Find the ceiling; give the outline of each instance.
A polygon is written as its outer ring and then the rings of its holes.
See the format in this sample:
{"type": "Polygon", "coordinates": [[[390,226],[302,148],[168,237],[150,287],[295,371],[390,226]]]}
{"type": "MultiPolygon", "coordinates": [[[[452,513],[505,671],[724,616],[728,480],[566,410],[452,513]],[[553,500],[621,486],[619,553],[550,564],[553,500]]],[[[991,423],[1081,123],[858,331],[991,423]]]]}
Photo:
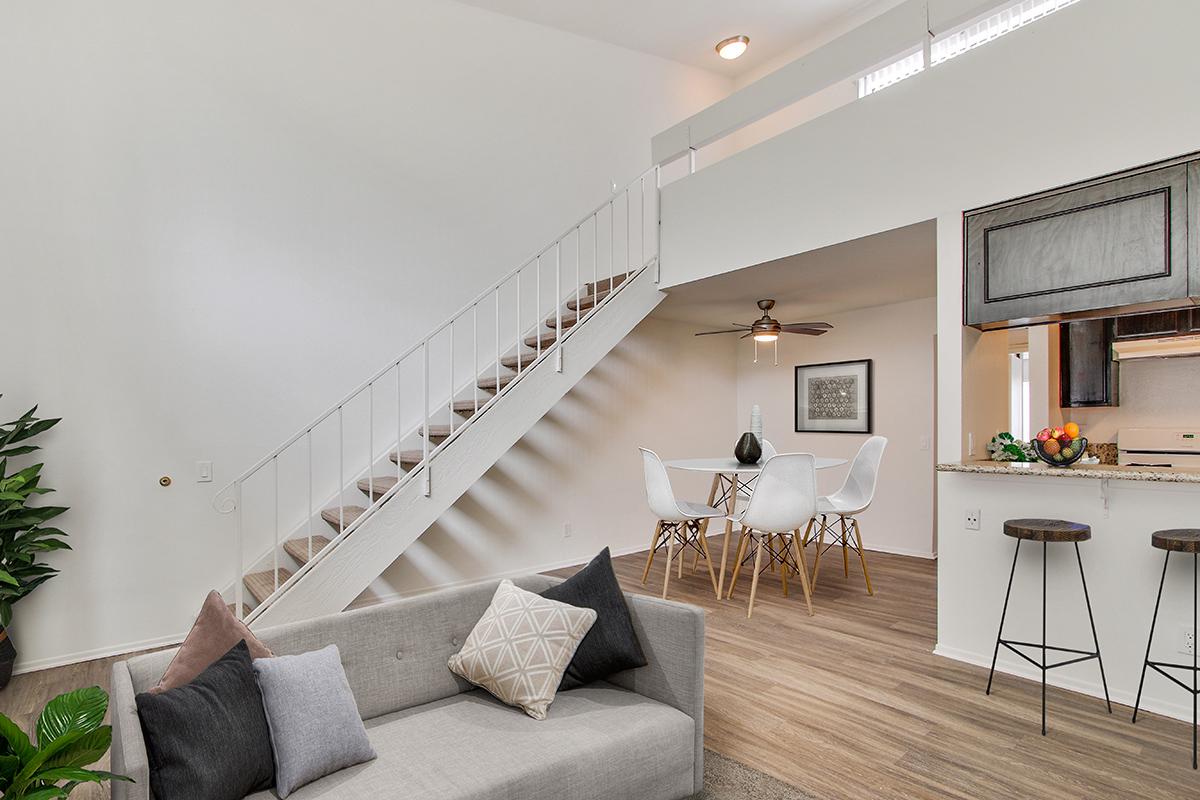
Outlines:
{"type": "Polygon", "coordinates": [[[771,315],[780,322],[823,321],[821,317],[847,311],[934,296],[936,292],[936,223],[932,220],[769,262],[671,288],[652,316],[696,324],[696,331],[726,328],[733,322],[749,324],[761,315],[755,304],[758,299],[773,298],[777,304],[771,315]]]}
{"type": "Polygon", "coordinates": [[[476,0],[462,0],[467,4],[726,75],[734,78],[766,64],[774,58],[807,43],[814,46],[890,6],[898,0],[692,0],[476,0]],[[750,49],[736,61],[724,61],[713,49],[718,41],[742,33],[751,38],[750,49]]]}

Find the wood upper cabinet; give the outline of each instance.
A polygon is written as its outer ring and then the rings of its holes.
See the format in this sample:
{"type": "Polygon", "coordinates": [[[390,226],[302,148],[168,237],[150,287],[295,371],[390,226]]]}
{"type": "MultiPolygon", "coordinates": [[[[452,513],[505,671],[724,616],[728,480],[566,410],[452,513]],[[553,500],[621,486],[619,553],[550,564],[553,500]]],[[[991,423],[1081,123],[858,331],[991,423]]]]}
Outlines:
{"type": "Polygon", "coordinates": [[[1119,406],[1118,384],[1119,370],[1112,357],[1115,319],[1096,319],[1064,323],[1059,326],[1060,344],[1060,404],[1062,408],[1119,406]]]}
{"type": "MultiPolygon", "coordinates": [[[[965,321],[969,326],[996,327],[1055,319],[1065,314],[1133,305],[1182,301],[1189,296],[1188,243],[1188,179],[1200,190],[1200,168],[1195,164],[1179,164],[1096,181],[968,214],[965,220],[965,321]]],[[[1200,248],[1193,242],[1193,286],[1200,290],[1200,248]]],[[[1192,219],[1200,204],[1193,193],[1192,219]]]]}

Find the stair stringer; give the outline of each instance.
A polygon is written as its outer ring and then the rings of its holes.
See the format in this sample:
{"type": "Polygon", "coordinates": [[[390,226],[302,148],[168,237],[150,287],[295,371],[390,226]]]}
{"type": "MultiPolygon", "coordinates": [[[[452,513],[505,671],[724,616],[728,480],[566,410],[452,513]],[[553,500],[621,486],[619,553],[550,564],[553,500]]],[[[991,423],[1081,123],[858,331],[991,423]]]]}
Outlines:
{"type": "Polygon", "coordinates": [[[643,269],[562,342],[562,373],[556,371],[556,354],[549,354],[523,373],[518,381],[456,440],[432,457],[429,465],[413,471],[430,470],[430,496],[424,496],[424,475],[416,474],[355,531],[327,553],[249,624],[257,629],[343,611],[547,413],[577,383],[667,296],[654,283],[654,266],[643,269]]]}

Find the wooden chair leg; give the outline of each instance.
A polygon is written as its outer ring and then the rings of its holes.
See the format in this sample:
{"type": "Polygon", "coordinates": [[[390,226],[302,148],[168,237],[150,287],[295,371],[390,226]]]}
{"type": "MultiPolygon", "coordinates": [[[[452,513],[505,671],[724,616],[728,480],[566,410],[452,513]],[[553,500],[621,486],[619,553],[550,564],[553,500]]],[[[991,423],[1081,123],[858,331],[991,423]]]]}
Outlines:
{"type": "Polygon", "coordinates": [[[739,538],[732,566],[732,571],[730,585],[728,591],[727,598],[731,599],[736,588],[736,584],[742,571],[742,562],[745,557],[748,535],[745,528],[742,528],[739,538]]]}
{"type": "Polygon", "coordinates": [[[824,537],[826,530],[826,517],[822,516],[817,537],[817,544],[812,577],[810,584],[811,588],[815,591],[815,587],[817,584],[819,569],[823,547],[824,537]]]}
{"type": "Polygon", "coordinates": [[[841,533],[841,541],[844,569],[844,577],[848,579],[849,573],[849,564],[847,540],[848,534],[847,530],[846,517],[840,517],[841,533]]]}
{"type": "Polygon", "coordinates": [[[717,578],[713,567],[712,558],[708,548],[707,541],[702,534],[699,538],[698,544],[703,553],[714,591],[719,600],[720,598],[717,578]]]}
{"type": "Polygon", "coordinates": [[[754,537],[755,557],[754,569],[747,613],[749,619],[752,615],[758,585],[762,558],[765,543],[761,537],[754,537]]]}
{"type": "Polygon", "coordinates": [[[686,559],[686,545],[688,534],[686,521],[677,524],[676,533],[676,541],[679,548],[677,570],[677,577],[682,580],[684,563],[686,559]]]}
{"type": "Polygon", "coordinates": [[[662,521],[659,521],[656,526],[647,560],[642,578],[642,586],[646,585],[660,538],[663,526],[662,521]]]}
{"type": "Polygon", "coordinates": [[[780,564],[780,570],[783,594],[785,598],[789,596],[788,574],[789,570],[787,564],[786,556],[788,548],[787,538],[781,534],[778,538],[782,548],[774,552],[782,557],[780,564]]]}
{"type": "Polygon", "coordinates": [[[857,518],[852,518],[852,525],[858,547],[858,552],[867,588],[869,596],[873,596],[873,590],[865,557],[860,527],[857,518]]]}
{"type": "Polygon", "coordinates": [[[809,615],[814,616],[811,598],[811,589],[808,580],[806,558],[804,554],[804,550],[800,545],[800,539],[799,532],[797,529],[796,534],[792,541],[797,567],[800,577],[809,615]]]}
{"type": "MultiPolygon", "coordinates": [[[[672,526],[672,530],[668,532],[667,549],[667,561],[665,566],[663,590],[662,596],[665,600],[667,597],[674,555],[674,547],[676,538],[675,534],[675,530],[672,526]]],[[[673,526],[674,522],[669,524],[673,526]]]]}

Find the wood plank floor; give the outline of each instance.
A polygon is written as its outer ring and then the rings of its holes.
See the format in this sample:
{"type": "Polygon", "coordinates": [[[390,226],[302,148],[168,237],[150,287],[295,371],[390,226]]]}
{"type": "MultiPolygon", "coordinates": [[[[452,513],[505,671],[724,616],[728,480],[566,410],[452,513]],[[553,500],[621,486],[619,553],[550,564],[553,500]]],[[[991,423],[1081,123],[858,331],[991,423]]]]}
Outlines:
{"type": "MultiPolygon", "coordinates": [[[[1131,726],[1127,707],[1115,706],[1111,718],[1099,700],[1050,687],[1049,737],[1039,735],[1039,691],[1036,684],[999,674],[992,697],[982,694],[987,671],[933,656],[935,617],[935,562],[876,553],[869,556],[876,597],[868,597],[852,564],[850,581],[843,578],[839,558],[826,561],[813,599],[817,617],[806,616],[799,593],[783,599],[778,575],[764,575],[753,620],[744,616],[749,582],[744,578],[733,601],[716,602],[705,570],[672,580],[672,598],[701,605],[708,613],[706,673],[706,741],[710,748],[799,787],[822,800],[957,798],[976,800],[1111,798],[1195,798],[1200,790],[1200,775],[1190,769],[1190,735],[1188,725],[1149,714],[1131,726]]],[[[25,727],[49,697],[82,685],[107,685],[111,658],[16,677],[0,695],[0,710],[25,727]]],[[[657,564],[647,589],[640,587],[643,554],[615,559],[618,575],[627,590],[655,594],[663,578],[657,564]]],[[[80,787],[72,800],[107,799],[107,789],[80,787]]]]}
{"type": "MultiPolygon", "coordinates": [[[[932,655],[936,634],[936,562],[877,553],[868,554],[875,596],[868,597],[854,562],[846,580],[836,550],[828,552],[814,596],[815,617],[806,616],[798,587],[784,599],[778,574],[766,573],[761,580],[753,619],[745,619],[749,572],[744,575],[733,601],[717,602],[704,569],[671,581],[671,599],[697,604],[707,610],[706,697],[706,743],[709,748],[768,773],[825,800],[948,798],[1012,800],[1016,798],[1195,798],[1200,790],[1200,775],[1190,768],[1190,726],[1151,714],[1130,725],[1130,709],[1116,705],[1110,717],[1100,700],[1050,687],[1048,737],[1040,736],[1040,687],[1034,683],[998,674],[991,698],[983,694],[987,671],[932,655]]],[[[646,590],[640,585],[644,554],[615,559],[617,574],[627,591],[657,594],[662,585],[662,568],[656,563],[646,590]]],[[[980,606],[989,626],[997,609],[980,606]]],[[[719,538],[709,546],[719,559],[719,538]]]]}

